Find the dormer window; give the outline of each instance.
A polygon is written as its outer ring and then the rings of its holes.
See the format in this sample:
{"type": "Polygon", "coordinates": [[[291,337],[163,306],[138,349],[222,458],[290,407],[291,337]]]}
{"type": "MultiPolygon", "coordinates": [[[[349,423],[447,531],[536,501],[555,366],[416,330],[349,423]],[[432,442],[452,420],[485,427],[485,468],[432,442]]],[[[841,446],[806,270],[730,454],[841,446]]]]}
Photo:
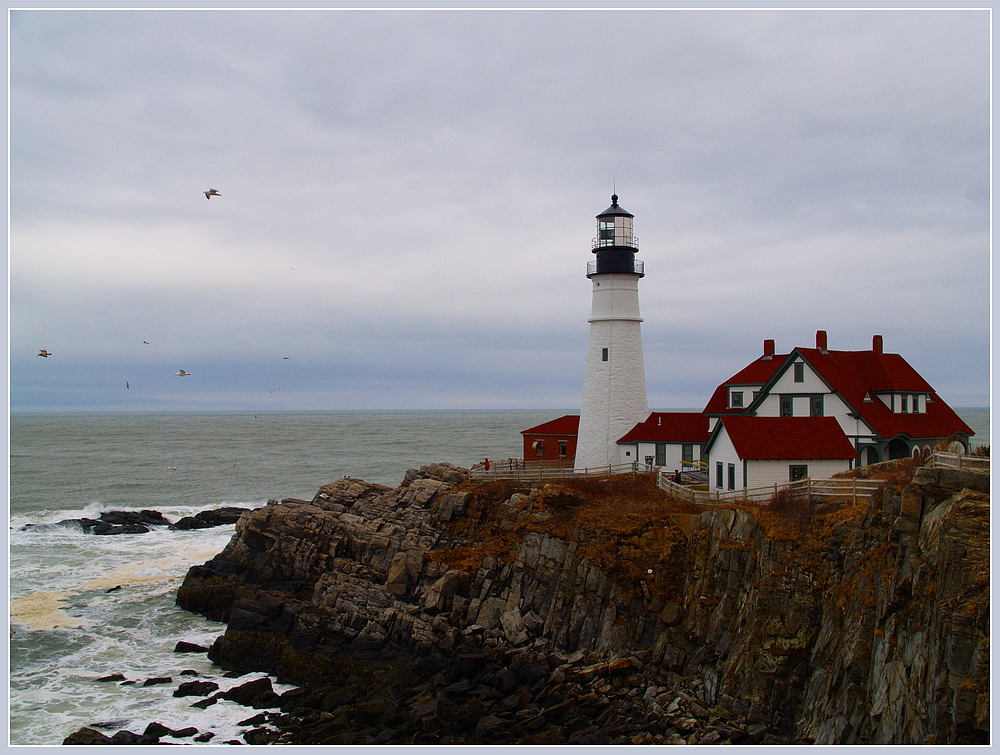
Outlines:
{"type": "Polygon", "coordinates": [[[909,397],[906,393],[900,396],[900,413],[909,413],[909,397]]]}
{"type": "Polygon", "coordinates": [[[743,408],[744,392],[742,391],[734,391],[736,390],[730,392],[730,408],[743,408]]]}

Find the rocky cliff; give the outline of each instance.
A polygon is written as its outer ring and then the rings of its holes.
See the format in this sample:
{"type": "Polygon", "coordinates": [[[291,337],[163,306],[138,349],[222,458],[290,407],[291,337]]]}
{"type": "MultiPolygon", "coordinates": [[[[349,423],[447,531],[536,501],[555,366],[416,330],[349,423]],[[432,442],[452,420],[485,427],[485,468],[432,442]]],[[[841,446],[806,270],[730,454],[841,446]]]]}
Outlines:
{"type": "Polygon", "coordinates": [[[669,501],[645,478],[537,487],[464,482],[462,470],[440,463],[409,472],[397,489],[346,479],[324,486],[311,501],[277,500],[240,518],[233,539],[218,557],[191,569],[177,595],[178,605],[228,624],[209,656],[225,668],[264,671],[302,687],[283,698],[272,741],[306,743],[988,743],[989,476],[959,471],[923,468],[889,480],[872,504],[814,504],[778,497],[768,505],[735,504],[703,510],[669,501]]]}

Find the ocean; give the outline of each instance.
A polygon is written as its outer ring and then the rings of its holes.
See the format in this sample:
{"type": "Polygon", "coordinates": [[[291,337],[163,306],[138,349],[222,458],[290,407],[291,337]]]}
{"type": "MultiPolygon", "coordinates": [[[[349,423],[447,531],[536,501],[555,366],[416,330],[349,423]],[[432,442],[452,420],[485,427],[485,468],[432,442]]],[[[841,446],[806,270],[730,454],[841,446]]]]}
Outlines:
{"type": "MultiPolygon", "coordinates": [[[[146,534],[95,536],[66,525],[22,530],[23,525],[99,516],[101,511],[155,509],[172,521],[221,505],[259,507],[270,498],[312,498],[321,486],[347,476],[396,487],[408,469],[439,461],[467,467],[481,460],[522,456],[521,430],[568,413],[563,411],[431,412],[242,412],[12,414],[10,418],[9,644],[9,745],[55,745],[82,726],[92,726],[109,735],[122,728],[139,733],[153,720],[175,730],[191,726],[215,734],[209,745],[231,740],[253,727],[238,724],[258,712],[224,700],[204,710],[190,707],[197,698],[171,696],[180,683],[194,678],[211,679],[224,690],[263,675],[227,678],[202,655],[172,652],[180,639],[209,647],[225,626],[177,609],[173,600],[188,568],[220,553],[233,534],[233,526],[175,532],[161,526],[146,534]],[[134,685],[95,681],[118,672],[134,685]],[[172,682],[142,686],[146,680],[166,677],[172,682]]],[[[976,433],[975,444],[989,444],[989,409],[957,409],[976,433]]],[[[272,681],[278,692],[289,688],[272,681]]]]}

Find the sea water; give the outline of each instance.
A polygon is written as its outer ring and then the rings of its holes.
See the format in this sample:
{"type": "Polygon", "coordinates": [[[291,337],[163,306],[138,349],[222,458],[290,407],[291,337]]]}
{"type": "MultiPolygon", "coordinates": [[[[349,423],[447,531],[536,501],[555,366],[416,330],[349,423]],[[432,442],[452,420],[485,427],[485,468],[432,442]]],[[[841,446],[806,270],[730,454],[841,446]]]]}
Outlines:
{"type": "MultiPolygon", "coordinates": [[[[69,414],[12,414],[10,420],[9,602],[10,618],[10,745],[53,745],[83,726],[95,726],[109,735],[122,728],[140,733],[153,720],[175,730],[191,726],[216,733],[210,743],[220,743],[254,727],[238,723],[259,712],[224,700],[204,710],[190,707],[197,697],[173,698],[172,693],[182,681],[207,678],[227,689],[263,675],[229,679],[202,654],[173,653],[179,639],[209,647],[225,626],[175,607],[176,591],[189,567],[206,561],[224,548],[234,532],[234,526],[176,532],[161,526],[146,534],[95,536],[72,526],[55,526],[62,520],[99,517],[101,511],[155,509],[171,521],[219,506],[260,507],[270,498],[312,498],[321,486],[347,476],[392,486],[399,485],[408,469],[443,460],[466,468],[484,458],[521,457],[521,431],[566,412],[359,412],[197,413],[69,414]],[[95,681],[118,672],[134,685],[95,681]],[[143,687],[145,680],[170,676],[172,683],[143,687]],[[23,530],[26,523],[55,525],[23,530]]],[[[272,681],[277,692],[289,688],[272,681]]]]}
{"type": "MultiPolygon", "coordinates": [[[[122,728],[140,733],[153,720],[175,730],[191,726],[216,735],[209,744],[225,742],[254,727],[238,723],[260,712],[224,700],[204,710],[190,706],[200,698],[171,696],[181,681],[210,678],[224,690],[263,675],[228,678],[202,654],[179,654],[172,651],[180,639],[209,647],[225,626],[178,609],[173,600],[188,568],[221,552],[233,534],[233,526],[177,532],[161,526],[146,534],[95,536],[68,525],[22,530],[23,525],[99,516],[102,511],[155,509],[172,521],[218,506],[260,507],[270,498],[312,498],[321,486],[347,476],[396,487],[408,469],[443,460],[466,468],[486,457],[497,459],[522,456],[521,431],[568,412],[351,412],[59,414],[12,414],[10,420],[10,508],[9,563],[10,656],[10,745],[55,745],[82,726],[93,726],[109,735],[122,728]],[[120,672],[131,684],[95,681],[120,672]],[[172,683],[143,686],[145,680],[170,676],[172,683]]],[[[959,413],[976,432],[976,444],[989,444],[989,409],[958,409],[959,413]]],[[[290,688],[271,680],[278,692],[290,688]]]]}

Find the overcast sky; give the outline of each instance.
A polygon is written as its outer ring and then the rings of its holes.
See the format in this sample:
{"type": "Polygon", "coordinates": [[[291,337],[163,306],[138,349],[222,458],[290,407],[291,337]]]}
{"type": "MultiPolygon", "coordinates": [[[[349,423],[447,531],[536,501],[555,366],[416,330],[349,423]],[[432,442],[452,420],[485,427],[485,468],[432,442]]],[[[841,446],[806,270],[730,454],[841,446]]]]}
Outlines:
{"type": "Polygon", "coordinates": [[[989,14],[984,11],[25,11],[10,13],[10,393],[12,410],[345,409],[580,409],[591,296],[586,270],[597,220],[614,189],[634,219],[647,276],[639,283],[649,407],[702,409],[716,386],[761,354],[763,339],[775,338],[779,353],[814,344],[816,329],[828,330],[831,350],[870,350],[872,334],[884,335],[886,351],[900,354],[953,406],[988,405],[990,332],[989,14]]]}

